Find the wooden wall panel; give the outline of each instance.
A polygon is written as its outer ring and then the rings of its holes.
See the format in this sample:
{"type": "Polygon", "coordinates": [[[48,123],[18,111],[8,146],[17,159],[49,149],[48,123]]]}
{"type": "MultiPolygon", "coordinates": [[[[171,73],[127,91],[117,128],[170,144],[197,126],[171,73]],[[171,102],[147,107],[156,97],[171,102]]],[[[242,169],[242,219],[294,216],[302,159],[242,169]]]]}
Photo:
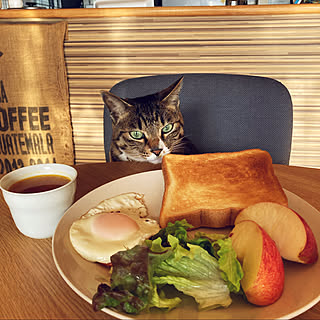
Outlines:
{"type": "Polygon", "coordinates": [[[147,75],[171,73],[204,72],[245,74],[272,77],[286,85],[292,96],[294,107],[294,123],[292,152],[290,164],[320,167],[320,23],[320,14],[307,15],[303,14],[291,14],[287,15],[244,15],[183,17],[179,16],[163,17],[119,17],[68,19],[69,25],[68,38],[65,43],[65,53],[69,83],[71,111],[73,122],[76,162],[105,161],[103,143],[103,104],[99,93],[100,89],[110,89],[112,85],[123,79],[147,75]]]}

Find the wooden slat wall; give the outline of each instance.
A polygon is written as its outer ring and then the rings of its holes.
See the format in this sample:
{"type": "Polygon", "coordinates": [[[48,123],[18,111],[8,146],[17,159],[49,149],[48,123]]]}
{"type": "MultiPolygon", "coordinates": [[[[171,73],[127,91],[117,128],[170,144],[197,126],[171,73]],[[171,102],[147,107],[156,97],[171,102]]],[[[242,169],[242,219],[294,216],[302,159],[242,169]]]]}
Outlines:
{"type": "Polygon", "coordinates": [[[292,96],[294,107],[294,123],[292,153],[289,164],[320,167],[320,14],[307,15],[301,14],[269,15],[206,16],[184,17],[175,16],[167,17],[121,17],[69,19],[68,39],[65,43],[65,53],[69,83],[71,111],[73,124],[76,159],[77,163],[87,162],[104,161],[103,134],[103,104],[99,94],[99,89],[110,89],[114,84],[123,79],[147,75],[170,73],[205,72],[243,74],[266,76],[274,78],[286,85],[292,96]]]}
{"type": "Polygon", "coordinates": [[[273,77],[286,85],[292,95],[294,107],[294,125],[292,151],[290,164],[316,167],[320,167],[320,92],[320,6],[307,4],[301,5],[284,5],[201,7],[179,7],[91,9],[17,10],[0,10],[0,23],[13,22],[58,21],[65,18],[69,23],[69,36],[65,43],[65,51],[70,93],[70,101],[75,148],[76,163],[105,161],[103,143],[103,106],[99,93],[99,89],[108,89],[122,79],[140,76],[167,73],[202,72],[214,72],[257,75],[273,77]]]}

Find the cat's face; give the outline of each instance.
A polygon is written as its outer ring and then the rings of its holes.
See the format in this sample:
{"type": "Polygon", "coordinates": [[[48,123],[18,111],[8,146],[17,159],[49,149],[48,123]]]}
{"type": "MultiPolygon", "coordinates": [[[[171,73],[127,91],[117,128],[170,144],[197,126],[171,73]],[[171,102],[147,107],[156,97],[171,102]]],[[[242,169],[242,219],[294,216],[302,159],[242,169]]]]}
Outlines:
{"type": "Polygon", "coordinates": [[[114,161],[147,161],[153,163],[160,163],[163,156],[180,148],[181,140],[184,136],[183,125],[183,119],[179,107],[180,102],[179,97],[183,79],[182,78],[166,89],[154,94],[142,97],[131,99],[122,99],[106,91],[101,92],[103,99],[107,107],[109,108],[112,121],[112,127],[113,131],[110,152],[111,159],[114,161]]]}

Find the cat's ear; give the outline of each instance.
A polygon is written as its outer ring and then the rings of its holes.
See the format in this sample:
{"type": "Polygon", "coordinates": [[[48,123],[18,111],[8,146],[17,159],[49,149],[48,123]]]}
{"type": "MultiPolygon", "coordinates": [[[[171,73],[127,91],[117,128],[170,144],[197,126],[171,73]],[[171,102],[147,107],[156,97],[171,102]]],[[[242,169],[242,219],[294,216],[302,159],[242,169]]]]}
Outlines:
{"type": "Polygon", "coordinates": [[[110,116],[111,118],[114,123],[118,122],[119,119],[128,112],[127,108],[132,105],[129,104],[124,100],[108,91],[103,91],[103,89],[100,93],[106,106],[107,106],[110,112],[110,116]]]}
{"type": "Polygon", "coordinates": [[[166,107],[170,107],[171,106],[175,108],[179,108],[180,102],[179,95],[182,88],[183,82],[183,76],[180,78],[174,83],[167,88],[159,92],[159,96],[161,103],[164,103],[166,107]]]}

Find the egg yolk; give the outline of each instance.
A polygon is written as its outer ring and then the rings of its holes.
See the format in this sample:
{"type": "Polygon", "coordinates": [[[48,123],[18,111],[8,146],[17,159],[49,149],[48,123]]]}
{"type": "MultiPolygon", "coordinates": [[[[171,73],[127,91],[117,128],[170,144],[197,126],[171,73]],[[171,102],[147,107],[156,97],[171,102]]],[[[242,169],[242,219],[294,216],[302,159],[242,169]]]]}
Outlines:
{"type": "Polygon", "coordinates": [[[131,235],[139,230],[139,227],[136,221],[135,221],[128,216],[124,214],[118,213],[103,213],[97,215],[94,220],[92,226],[92,231],[98,236],[105,239],[110,240],[120,240],[125,239],[131,235]]]}

